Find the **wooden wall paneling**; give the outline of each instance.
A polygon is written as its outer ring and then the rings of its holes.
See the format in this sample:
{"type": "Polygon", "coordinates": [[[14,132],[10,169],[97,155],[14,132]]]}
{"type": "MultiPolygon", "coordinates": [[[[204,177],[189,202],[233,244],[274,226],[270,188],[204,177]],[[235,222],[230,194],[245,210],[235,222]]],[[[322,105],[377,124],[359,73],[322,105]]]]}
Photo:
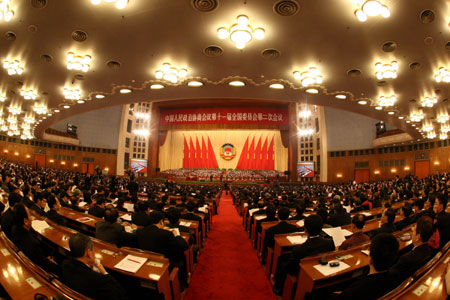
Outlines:
{"type": "Polygon", "coordinates": [[[158,161],[159,157],[159,124],[160,110],[158,105],[152,105],[151,109],[151,113],[150,126],[149,131],[150,133],[148,141],[148,150],[149,152],[147,156],[148,158],[148,166],[147,173],[149,177],[156,177],[157,173],[155,169],[159,167],[158,161]]]}
{"type": "Polygon", "coordinates": [[[418,177],[418,179],[422,179],[426,177],[430,174],[430,161],[428,160],[421,160],[419,161],[415,161],[414,175],[418,177]]]}

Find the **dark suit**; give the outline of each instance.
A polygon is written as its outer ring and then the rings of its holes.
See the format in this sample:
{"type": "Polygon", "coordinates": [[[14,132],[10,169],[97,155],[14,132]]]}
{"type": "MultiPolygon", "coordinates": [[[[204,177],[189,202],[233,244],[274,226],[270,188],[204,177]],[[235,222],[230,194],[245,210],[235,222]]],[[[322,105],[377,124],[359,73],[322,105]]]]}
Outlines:
{"type": "Polygon", "coordinates": [[[145,212],[139,211],[141,212],[136,212],[132,214],[132,223],[133,223],[138,226],[142,226],[144,227],[150,225],[150,221],[151,221],[148,214],[145,212]]]}
{"type": "Polygon", "coordinates": [[[327,223],[334,227],[336,227],[350,224],[351,222],[351,217],[347,212],[343,211],[344,212],[332,214],[329,218],[327,223]]]}
{"type": "Polygon", "coordinates": [[[27,230],[22,227],[18,227],[14,226],[12,233],[12,240],[17,247],[21,251],[33,262],[48,272],[56,274],[60,274],[59,266],[54,263],[47,258],[51,254],[49,250],[35,238],[31,232],[27,230]]]}
{"type": "Polygon", "coordinates": [[[135,244],[135,235],[130,233],[126,233],[124,226],[117,223],[111,223],[103,220],[96,223],[96,228],[95,237],[101,240],[114,244],[119,247],[124,246],[128,246],[133,247],[135,244]]]}
{"type": "Polygon", "coordinates": [[[400,221],[395,224],[397,230],[401,230],[413,223],[411,217],[407,217],[409,218],[404,218],[404,219],[400,221]]]}
{"type": "Polygon", "coordinates": [[[102,300],[121,300],[126,299],[125,292],[118,282],[109,274],[103,275],[92,270],[86,264],[74,259],[64,260],[62,267],[62,271],[64,282],[71,288],[91,298],[102,300]]]}
{"type": "Polygon", "coordinates": [[[187,271],[185,262],[186,260],[184,253],[189,247],[185,240],[180,236],[175,237],[172,232],[159,228],[155,225],[150,225],[143,228],[138,229],[136,233],[138,246],[141,249],[150,251],[162,254],[169,259],[171,268],[175,267],[179,267],[179,273],[180,285],[187,287],[187,271]]]}
{"type": "Polygon", "coordinates": [[[8,208],[4,213],[2,216],[1,221],[1,228],[2,230],[9,239],[12,240],[12,230],[14,223],[14,213],[11,208],[8,208]]]}
{"type": "Polygon", "coordinates": [[[374,231],[373,237],[380,233],[392,233],[396,231],[396,226],[392,223],[384,223],[380,228],[374,231]]]}
{"type": "Polygon", "coordinates": [[[103,218],[105,213],[105,209],[99,206],[95,205],[91,207],[90,207],[88,211],[88,214],[95,216],[99,218],[103,218]]]}
{"type": "Polygon", "coordinates": [[[421,267],[430,259],[432,252],[430,246],[426,243],[415,248],[411,251],[403,255],[399,258],[398,262],[391,267],[389,271],[391,275],[395,282],[399,284],[408,277],[412,275],[417,270],[421,267]]]}
{"type": "Polygon", "coordinates": [[[30,209],[34,211],[40,216],[45,216],[45,211],[40,207],[34,203],[33,204],[30,208],[30,209]]]}
{"type": "Polygon", "coordinates": [[[295,225],[287,223],[286,221],[282,221],[279,223],[271,227],[267,230],[264,243],[265,247],[269,247],[273,248],[274,246],[274,237],[276,234],[280,234],[296,232],[298,231],[298,229],[295,225]]]}
{"type": "Polygon", "coordinates": [[[65,218],[62,216],[56,211],[52,209],[51,209],[46,213],[46,217],[57,224],[62,226],[66,226],[65,218]]]}
{"type": "Polygon", "coordinates": [[[284,282],[288,273],[292,275],[297,276],[298,274],[300,261],[305,257],[333,251],[335,250],[335,247],[333,241],[317,236],[308,238],[306,242],[295,247],[293,249],[287,261],[280,261],[276,269],[274,290],[283,290],[284,282]]]}
{"type": "Polygon", "coordinates": [[[446,243],[450,241],[450,213],[446,213],[445,210],[437,215],[436,222],[436,228],[439,230],[440,238],[439,248],[441,249],[446,243]]]}
{"type": "Polygon", "coordinates": [[[339,295],[335,295],[330,299],[349,300],[368,300],[377,299],[392,290],[394,287],[388,272],[383,272],[370,275],[364,275],[361,277],[347,288],[339,295]]]}
{"type": "Polygon", "coordinates": [[[197,221],[199,222],[199,226],[198,228],[199,232],[202,232],[202,220],[203,220],[200,216],[196,215],[195,214],[191,212],[187,212],[187,213],[181,215],[181,219],[197,221]]]}

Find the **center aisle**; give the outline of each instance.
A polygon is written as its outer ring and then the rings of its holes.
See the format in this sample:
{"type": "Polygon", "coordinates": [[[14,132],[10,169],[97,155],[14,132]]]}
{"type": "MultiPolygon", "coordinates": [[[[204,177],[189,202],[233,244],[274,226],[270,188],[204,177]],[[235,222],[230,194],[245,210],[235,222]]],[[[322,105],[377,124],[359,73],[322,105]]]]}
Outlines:
{"type": "Polygon", "coordinates": [[[233,205],[231,196],[223,193],[220,201],[219,214],[214,217],[212,228],[208,235],[203,252],[201,254],[191,282],[183,300],[231,300],[255,299],[262,300],[273,300],[277,299],[273,293],[269,281],[265,276],[263,269],[252,246],[247,234],[244,230],[242,224],[242,220],[233,205]]]}

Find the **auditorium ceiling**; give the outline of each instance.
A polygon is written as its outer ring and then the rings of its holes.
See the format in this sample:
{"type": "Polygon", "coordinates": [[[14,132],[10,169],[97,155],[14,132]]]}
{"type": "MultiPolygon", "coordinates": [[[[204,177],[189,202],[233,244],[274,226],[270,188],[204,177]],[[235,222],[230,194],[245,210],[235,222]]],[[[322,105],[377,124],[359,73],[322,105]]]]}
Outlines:
{"type": "Polygon", "coordinates": [[[414,0],[403,1],[381,0],[383,16],[370,16],[380,6],[374,1],[338,0],[130,0],[124,9],[117,9],[111,0],[95,5],[89,0],[10,0],[9,8],[15,12],[9,22],[0,21],[0,59],[11,63],[10,70],[1,68],[0,96],[4,96],[3,115],[5,122],[10,110],[18,114],[18,124],[35,109],[36,113],[35,135],[41,138],[44,129],[61,120],[73,115],[105,107],[136,102],[203,99],[211,99],[211,103],[231,99],[251,99],[261,103],[278,101],[316,104],[354,112],[385,121],[419,139],[423,136],[417,129],[432,124],[437,135],[449,112],[449,92],[450,46],[450,2],[414,0]],[[230,32],[235,37],[245,39],[248,32],[254,36],[241,50],[229,37],[230,32]],[[250,28],[246,31],[245,20],[240,20],[238,29],[232,27],[240,15],[247,15],[250,28]],[[367,13],[365,22],[359,21],[356,11],[359,7],[367,13]],[[181,71],[162,78],[156,70],[181,71]],[[73,53],[75,60],[70,71],[68,67],[68,53],[73,53]],[[241,81],[245,86],[229,86],[231,81],[241,81]],[[422,121],[414,122],[415,113],[424,116],[422,121]],[[224,39],[218,38],[218,28],[226,28],[222,32],[224,39]],[[381,63],[380,74],[376,74],[376,63],[381,63]],[[16,59],[23,70],[14,69],[16,59]],[[256,28],[264,29],[264,39],[258,39],[262,31],[256,28]],[[192,81],[201,82],[202,86],[192,86],[192,81]],[[166,62],[178,70],[162,66],[166,62]],[[439,83],[435,76],[442,72],[439,83]],[[76,70],[86,63],[85,70],[76,70]],[[182,78],[182,68],[188,71],[182,78]],[[305,82],[296,78],[306,76],[305,82]],[[384,96],[383,107],[379,96],[384,96]],[[428,101],[423,108],[421,101],[428,101]],[[180,76],[175,83],[174,75],[180,76]],[[300,74],[310,70],[311,74],[300,74]],[[310,76],[320,74],[320,78],[310,76]],[[21,74],[7,75],[16,72],[21,74]]]}

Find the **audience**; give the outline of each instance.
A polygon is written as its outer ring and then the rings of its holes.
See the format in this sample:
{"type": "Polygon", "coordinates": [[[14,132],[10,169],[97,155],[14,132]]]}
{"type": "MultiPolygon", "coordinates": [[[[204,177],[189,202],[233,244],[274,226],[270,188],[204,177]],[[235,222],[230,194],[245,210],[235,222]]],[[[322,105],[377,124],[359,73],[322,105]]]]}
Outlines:
{"type": "Polygon", "coordinates": [[[101,240],[114,244],[119,247],[125,246],[129,246],[131,247],[135,246],[136,235],[126,232],[124,226],[116,222],[118,218],[118,213],[116,209],[106,208],[104,215],[104,219],[96,223],[95,237],[101,240]]]}
{"type": "Polygon", "coordinates": [[[371,240],[370,239],[369,236],[363,233],[363,230],[366,220],[365,216],[362,214],[358,214],[353,217],[352,222],[352,230],[350,230],[354,233],[346,240],[340,245],[339,250],[346,250],[350,248],[358,246],[367,242],[371,240]]]}
{"type": "Polygon", "coordinates": [[[49,208],[45,216],[52,221],[62,226],[66,226],[65,218],[58,213],[61,207],[59,200],[53,195],[49,195],[48,199],[47,200],[47,204],[49,208]]]}

